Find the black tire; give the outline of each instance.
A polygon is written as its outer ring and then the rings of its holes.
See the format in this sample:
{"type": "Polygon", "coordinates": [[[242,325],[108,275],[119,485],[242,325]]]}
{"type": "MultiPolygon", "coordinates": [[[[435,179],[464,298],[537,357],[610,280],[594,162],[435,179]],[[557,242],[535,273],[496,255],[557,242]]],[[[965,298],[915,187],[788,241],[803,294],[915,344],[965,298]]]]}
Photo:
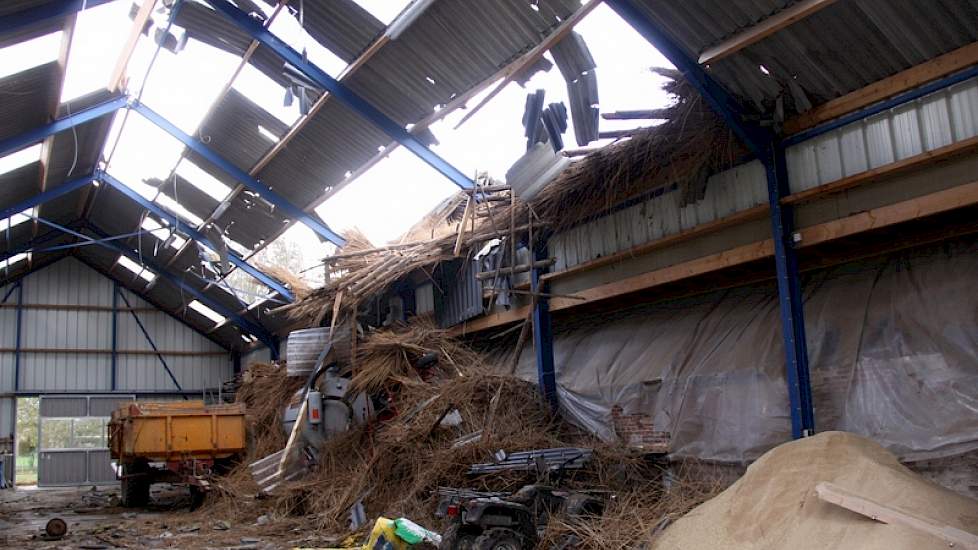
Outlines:
{"type": "Polygon", "coordinates": [[[439,546],[439,550],[476,550],[475,542],[478,534],[470,529],[465,529],[458,523],[454,523],[443,532],[442,536],[442,540],[439,546]]]}
{"type": "Polygon", "coordinates": [[[123,475],[121,483],[121,505],[124,507],[143,507],[147,505],[149,501],[150,486],[149,477],[141,474],[147,474],[146,469],[141,464],[123,465],[123,475]]]}
{"type": "Polygon", "coordinates": [[[473,550],[522,550],[531,548],[525,542],[525,538],[520,534],[510,529],[504,528],[493,528],[483,532],[475,541],[475,545],[473,550]]]}
{"type": "Polygon", "coordinates": [[[206,497],[206,492],[200,488],[192,485],[189,487],[190,499],[189,511],[195,511],[203,505],[206,497]]]}

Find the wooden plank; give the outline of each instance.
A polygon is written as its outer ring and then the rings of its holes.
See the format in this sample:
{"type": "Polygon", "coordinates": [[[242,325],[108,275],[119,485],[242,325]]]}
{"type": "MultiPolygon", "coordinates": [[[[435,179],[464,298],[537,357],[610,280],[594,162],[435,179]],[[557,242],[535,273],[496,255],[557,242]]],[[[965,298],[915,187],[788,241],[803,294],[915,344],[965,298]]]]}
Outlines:
{"type": "Polygon", "coordinates": [[[955,50],[876,82],[870,85],[825,103],[786,121],[784,125],[784,135],[795,134],[846,114],[958,71],[978,63],[978,41],[955,50]]]}
{"type": "MultiPolygon", "coordinates": [[[[978,205],[978,180],[953,188],[859,213],[852,216],[799,229],[800,241],[797,248],[804,248],[860,233],[914,220],[968,206],[978,205]]],[[[557,311],[621,296],[677,281],[773,256],[773,240],[767,239],[724,251],[576,292],[574,298],[553,298],[550,303],[551,311],[557,311]]],[[[456,337],[524,320],[529,307],[522,307],[474,319],[451,329],[450,334],[456,337]]]]}
{"type": "Polygon", "coordinates": [[[708,48],[699,56],[698,63],[704,65],[720,60],[733,54],[833,4],[837,0],[805,0],[782,10],[760,21],[714,46],[708,48]]]}
{"type": "Polygon", "coordinates": [[[942,522],[900,510],[892,506],[858,495],[829,482],[821,482],[816,485],[815,491],[820,500],[846,509],[881,523],[904,526],[939,538],[952,547],[958,547],[968,550],[978,550],[978,536],[942,522]]]}
{"type": "MultiPolygon", "coordinates": [[[[543,41],[494,76],[493,80],[503,78],[502,82],[495,88],[474,107],[453,127],[457,129],[480,110],[509,84],[515,80],[525,69],[529,67],[573,30],[574,26],[603,2],[599,0],[593,0],[580,8],[564,21],[543,41]]],[[[457,100],[452,103],[460,104],[457,100]]]]}
{"type": "MultiPolygon", "coordinates": [[[[458,96],[440,109],[431,113],[412,127],[411,132],[416,134],[452,113],[467,103],[489,86],[500,79],[507,79],[536,60],[568,33],[589,13],[600,4],[603,0],[593,0],[580,8],[560,25],[541,43],[513,62],[458,96]]],[[[361,176],[401,145],[393,140],[341,182],[337,182],[313,201],[306,211],[311,212],[330,197],[361,176]]],[[[289,220],[278,233],[267,240],[266,244],[272,242],[294,224],[294,220],[289,220]]],[[[269,162],[277,150],[257,165],[255,171],[269,162]]],[[[246,260],[264,248],[259,246],[246,260]]],[[[287,142],[288,134],[280,142],[287,142]]]]}
{"type": "MultiPolygon", "coordinates": [[[[107,349],[67,348],[20,348],[19,353],[51,354],[58,353],[78,355],[109,355],[114,353],[121,355],[156,356],[158,352],[151,350],[118,350],[114,352],[107,349]]],[[[174,351],[160,350],[159,353],[165,356],[197,357],[220,356],[228,356],[228,351],[174,351]]],[[[19,351],[15,348],[0,348],[0,353],[15,353],[19,351]]]]}
{"type": "Polygon", "coordinates": [[[785,204],[795,204],[809,202],[817,198],[874,182],[906,172],[955,158],[978,151],[978,136],[971,138],[926,152],[877,168],[862,172],[784,197],[781,202],[785,204]]]}
{"type": "Polygon", "coordinates": [[[774,248],[773,240],[767,239],[762,241],[736,247],[725,251],[638,275],[577,292],[576,295],[584,298],[584,300],[573,300],[558,298],[551,300],[551,311],[557,311],[583,304],[607,299],[669,283],[772,256],[774,248]]]}
{"type": "Polygon", "coordinates": [[[683,230],[678,233],[634,246],[626,250],[579,264],[562,271],[542,275],[543,280],[552,280],[564,278],[570,275],[612,264],[620,263],[634,257],[646,254],[652,251],[677,244],[709,234],[714,233],[722,229],[743,223],[764,218],[768,211],[768,206],[764,204],[749,208],[721,218],[683,230]]]}
{"type": "Polygon", "coordinates": [[[949,211],[962,207],[978,204],[978,180],[931,194],[886,206],[876,208],[848,217],[797,230],[802,240],[795,246],[802,248],[848,236],[949,211]]]}
{"type": "MultiPolygon", "coordinates": [[[[67,64],[69,59],[71,46],[77,21],[77,12],[67,16],[62,32],[62,37],[58,59],[58,66],[59,78],[56,91],[52,96],[47,110],[50,121],[58,118],[61,97],[66,79],[67,64]]],[[[39,190],[43,193],[47,188],[48,168],[51,164],[54,144],[56,136],[52,135],[43,140],[40,155],[41,163],[39,173],[39,190]]],[[[32,222],[32,239],[37,237],[40,227],[40,222],[35,218],[32,222]]],[[[28,262],[29,269],[33,268],[33,255],[28,255],[28,262]]],[[[39,205],[36,210],[40,216],[43,205],[39,205]]]]}
{"type": "Polygon", "coordinates": [[[160,310],[153,307],[138,307],[130,308],[122,307],[114,308],[110,306],[83,305],[73,304],[23,304],[19,306],[14,303],[1,303],[0,309],[15,309],[19,307],[26,310],[45,310],[70,311],[113,312],[111,311],[128,312],[132,311],[139,312],[155,312],[160,310]]]}
{"type": "Polygon", "coordinates": [[[108,89],[111,93],[120,89],[125,78],[128,64],[133,54],[144,27],[148,21],[158,0],[144,0],[133,20],[127,40],[124,45],[109,80],[108,89]]]}

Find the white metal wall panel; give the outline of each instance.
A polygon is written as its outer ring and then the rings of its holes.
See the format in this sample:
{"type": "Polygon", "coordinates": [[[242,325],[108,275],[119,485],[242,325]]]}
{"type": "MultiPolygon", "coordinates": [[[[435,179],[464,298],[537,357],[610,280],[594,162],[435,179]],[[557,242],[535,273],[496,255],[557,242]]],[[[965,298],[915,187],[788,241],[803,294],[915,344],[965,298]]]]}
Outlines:
{"type": "Polygon", "coordinates": [[[756,160],[715,175],[709,178],[703,199],[680,207],[681,194],[677,192],[668,192],[554,235],[549,242],[550,251],[557,259],[554,270],[559,271],[652,241],[731,215],[738,211],[767,203],[766,178],[763,166],[756,160]]]}
{"type": "Polygon", "coordinates": [[[2,397],[0,400],[0,438],[12,437],[14,433],[16,420],[15,419],[15,398],[11,397],[2,397]]]}
{"type": "Polygon", "coordinates": [[[110,359],[108,355],[56,353],[21,353],[19,390],[24,391],[68,391],[107,390],[110,386],[110,359]]]}
{"type": "MultiPolygon", "coordinates": [[[[246,370],[251,365],[257,363],[267,363],[271,361],[270,350],[265,346],[243,356],[241,360],[242,366],[242,370],[246,370]]],[[[285,349],[286,345],[284,339],[281,344],[281,349],[285,349]]]]}
{"type": "Polygon", "coordinates": [[[978,135],[978,77],[958,84],[866,119],[854,122],[808,141],[792,146],[786,151],[791,191],[798,192],[946,146],[978,135]]]}
{"type": "Polygon", "coordinates": [[[32,274],[24,279],[24,303],[39,304],[58,304],[104,306],[112,306],[112,281],[74,259],[69,259],[55,264],[32,274]]]}
{"type": "MultiPolygon", "coordinates": [[[[184,390],[197,390],[217,387],[232,376],[232,367],[227,356],[215,356],[195,357],[164,355],[168,366],[184,390]]],[[[117,386],[120,391],[172,391],[177,389],[155,355],[119,355],[118,360],[117,386]]]]}
{"type": "MultiPolygon", "coordinates": [[[[22,349],[82,349],[110,351],[112,344],[112,311],[81,311],[66,309],[25,309],[22,313],[22,349]]],[[[107,391],[111,389],[111,354],[51,353],[21,353],[19,391],[107,391]]],[[[98,306],[107,308],[113,305],[113,282],[74,259],[66,259],[23,278],[23,300],[25,304],[98,306]]],[[[165,351],[223,352],[222,348],[167,314],[154,309],[137,313],[158,348],[165,351]]],[[[164,356],[184,390],[195,390],[218,386],[233,374],[229,355],[195,356],[164,356]]],[[[137,355],[120,353],[117,359],[117,390],[166,391],[176,389],[154,354],[137,355]]],[[[151,347],[128,311],[118,311],[117,350],[152,351],[151,347]]],[[[0,308],[0,347],[15,348],[16,310],[0,308]]],[[[13,391],[13,354],[0,354],[0,391],[13,391]]],[[[153,308],[150,304],[127,292],[127,297],[134,308],[153,308]]],[[[120,299],[118,307],[126,307],[120,299]]]]}

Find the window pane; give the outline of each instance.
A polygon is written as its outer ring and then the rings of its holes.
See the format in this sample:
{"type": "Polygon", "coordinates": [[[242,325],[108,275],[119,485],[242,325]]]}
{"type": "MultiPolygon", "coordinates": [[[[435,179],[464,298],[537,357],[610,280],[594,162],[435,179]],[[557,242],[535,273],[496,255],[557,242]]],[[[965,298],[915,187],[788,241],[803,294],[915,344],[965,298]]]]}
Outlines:
{"type": "Polygon", "coordinates": [[[53,419],[41,418],[41,449],[53,449],[70,448],[71,436],[72,419],[60,418],[53,419]]]}

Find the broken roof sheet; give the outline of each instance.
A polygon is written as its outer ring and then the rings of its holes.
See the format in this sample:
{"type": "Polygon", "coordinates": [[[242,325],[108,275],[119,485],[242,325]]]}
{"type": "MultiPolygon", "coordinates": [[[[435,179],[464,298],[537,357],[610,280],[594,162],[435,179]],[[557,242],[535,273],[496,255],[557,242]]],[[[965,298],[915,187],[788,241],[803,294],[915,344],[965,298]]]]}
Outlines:
{"type": "MultiPolygon", "coordinates": [[[[935,0],[927,2],[912,0],[848,0],[835,3],[727,57],[711,63],[710,72],[724,87],[744,100],[745,106],[770,111],[779,95],[785,93],[789,115],[798,110],[788,89],[789,81],[795,81],[813,107],[967,44],[978,40],[978,26],[967,23],[978,20],[978,3],[974,0],[935,0]],[[760,70],[761,65],[768,69],[770,76],[760,70]]],[[[636,0],[637,4],[659,28],[673,36],[694,61],[706,49],[752,26],[796,2],[780,0],[692,0],[681,2],[666,0],[636,0]]]]}

